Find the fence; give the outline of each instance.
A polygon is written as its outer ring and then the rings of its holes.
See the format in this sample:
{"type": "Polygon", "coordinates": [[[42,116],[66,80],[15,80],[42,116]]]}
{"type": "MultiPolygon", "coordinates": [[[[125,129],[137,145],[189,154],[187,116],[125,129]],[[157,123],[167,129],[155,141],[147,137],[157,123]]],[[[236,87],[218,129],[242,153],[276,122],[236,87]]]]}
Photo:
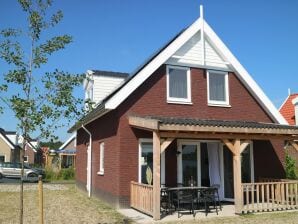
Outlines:
{"type": "Polygon", "coordinates": [[[132,181],[131,183],[130,202],[131,207],[136,209],[147,214],[152,216],[153,214],[153,186],[151,185],[142,184],[135,182],[132,181]]]}
{"type": "Polygon", "coordinates": [[[243,207],[242,212],[247,213],[251,212],[274,211],[283,210],[298,209],[298,181],[288,181],[281,180],[273,182],[251,183],[242,183],[243,207]]]}

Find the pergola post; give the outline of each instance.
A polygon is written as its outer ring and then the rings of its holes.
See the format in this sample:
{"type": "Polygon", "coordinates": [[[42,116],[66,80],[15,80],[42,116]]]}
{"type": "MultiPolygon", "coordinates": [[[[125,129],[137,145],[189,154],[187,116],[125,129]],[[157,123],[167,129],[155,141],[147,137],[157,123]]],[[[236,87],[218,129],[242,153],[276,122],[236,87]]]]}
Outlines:
{"type": "Polygon", "coordinates": [[[160,137],[159,133],[155,131],[153,131],[153,219],[156,220],[160,220],[160,154],[161,150],[160,137]]]}
{"type": "Polygon", "coordinates": [[[235,208],[235,212],[236,214],[240,214],[242,211],[242,199],[241,182],[241,156],[240,145],[241,147],[240,140],[238,139],[236,139],[234,145],[234,151],[235,153],[233,155],[233,165],[234,183],[234,192],[235,208]]]}
{"type": "Polygon", "coordinates": [[[241,160],[241,153],[246,147],[249,143],[244,141],[241,145],[240,139],[236,139],[233,143],[226,139],[222,139],[225,144],[233,154],[233,167],[234,187],[234,193],[235,213],[239,215],[242,211],[243,201],[242,202],[243,198],[241,187],[241,160]]]}

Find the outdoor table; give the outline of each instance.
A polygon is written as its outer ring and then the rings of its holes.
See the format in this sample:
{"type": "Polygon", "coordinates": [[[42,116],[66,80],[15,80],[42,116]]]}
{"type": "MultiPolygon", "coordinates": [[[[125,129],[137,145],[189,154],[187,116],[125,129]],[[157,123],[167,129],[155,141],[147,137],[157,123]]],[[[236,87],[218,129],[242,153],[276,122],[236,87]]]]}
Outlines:
{"type": "MultiPolygon", "coordinates": [[[[195,217],[194,206],[194,201],[196,200],[196,193],[200,192],[200,190],[213,189],[214,189],[214,187],[196,186],[186,186],[184,187],[165,187],[161,188],[161,192],[168,192],[164,194],[166,195],[167,193],[168,200],[168,204],[170,208],[172,207],[173,203],[173,193],[176,192],[177,192],[177,197],[178,197],[180,191],[189,191],[192,196],[192,197],[189,202],[190,205],[191,203],[190,212],[190,213],[194,215],[195,217]]],[[[178,218],[179,216],[179,210],[178,212],[178,218]]],[[[177,203],[178,203],[179,198],[178,200],[177,198],[177,203]]],[[[198,198],[200,196],[198,195],[197,195],[198,198]]],[[[207,211],[206,209],[206,213],[207,215],[207,211]]]]}
{"type": "MultiPolygon", "coordinates": [[[[194,214],[194,203],[195,197],[194,197],[196,193],[203,189],[208,189],[208,187],[200,186],[186,186],[184,187],[169,187],[161,188],[161,191],[165,192],[169,192],[167,193],[168,199],[168,203],[170,206],[171,208],[173,205],[173,196],[174,192],[177,192],[177,197],[179,194],[179,192],[184,191],[189,191],[192,196],[192,197],[189,202],[191,205],[191,214],[195,215],[194,214]]],[[[179,210],[178,212],[178,218],[179,216],[179,210]]],[[[179,200],[178,197],[177,200],[179,200]]],[[[177,202],[178,204],[178,201],[177,202]]]]}

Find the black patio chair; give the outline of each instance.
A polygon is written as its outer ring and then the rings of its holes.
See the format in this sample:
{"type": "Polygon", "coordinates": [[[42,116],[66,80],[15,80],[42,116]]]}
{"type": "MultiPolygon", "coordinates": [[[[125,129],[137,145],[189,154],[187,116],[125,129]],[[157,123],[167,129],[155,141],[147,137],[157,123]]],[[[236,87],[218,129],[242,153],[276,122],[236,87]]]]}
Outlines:
{"type": "Polygon", "coordinates": [[[178,214],[178,218],[180,218],[183,213],[188,212],[190,213],[188,214],[193,214],[194,216],[194,205],[196,201],[195,202],[195,197],[192,190],[188,190],[182,189],[184,190],[180,190],[174,191],[172,192],[173,196],[173,198],[172,200],[176,210],[178,214]]]}
{"type": "Polygon", "coordinates": [[[211,188],[215,188],[216,189],[215,196],[216,201],[221,211],[222,211],[222,207],[221,202],[219,196],[218,189],[219,191],[220,185],[219,184],[215,184],[211,186],[211,188]]]}
{"type": "Polygon", "coordinates": [[[218,190],[215,188],[213,188],[209,187],[211,188],[202,189],[200,190],[200,194],[198,198],[198,204],[201,203],[204,205],[205,211],[205,213],[206,217],[209,211],[210,213],[210,205],[213,205],[214,209],[216,209],[217,216],[218,214],[218,207],[217,209],[218,203],[218,190]]]}
{"type": "Polygon", "coordinates": [[[163,187],[165,188],[161,188],[161,212],[167,214],[169,214],[171,212],[172,208],[172,204],[171,197],[170,193],[167,188],[163,187]]]}

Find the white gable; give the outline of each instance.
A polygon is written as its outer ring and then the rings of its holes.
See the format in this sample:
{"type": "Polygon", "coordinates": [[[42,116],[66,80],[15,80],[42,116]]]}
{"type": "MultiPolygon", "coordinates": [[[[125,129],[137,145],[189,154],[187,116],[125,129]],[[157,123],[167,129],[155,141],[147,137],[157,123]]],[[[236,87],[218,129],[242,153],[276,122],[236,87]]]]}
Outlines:
{"type": "Polygon", "coordinates": [[[199,66],[205,66],[222,69],[228,69],[227,63],[224,59],[212,46],[207,39],[204,39],[205,53],[204,51],[205,59],[205,63],[203,60],[202,48],[201,31],[199,31],[189,40],[177,51],[172,56],[166,63],[169,64],[182,65],[199,66]]]}
{"type": "MultiPolygon", "coordinates": [[[[229,50],[212,29],[201,17],[188,28],[183,32],[164,49],[158,54],[152,58],[150,62],[135,74],[134,77],[110,98],[105,103],[105,109],[112,110],[116,108],[137,88],[149,77],[163,64],[177,56],[183,57],[179,59],[189,62],[189,57],[193,60],[197,60],[196,63],[200,64],[200,48],[199,46],[200,38],[196,37],[203,28],[204,32],[204,39],[206,39],[205,45],[205,59],[207,59],[204,67],[219,67],[219,63],[214,62],[223,62],[233,71],[259,103],[263,108],[271,117],[275,121],[281,124],[288,124],[273,104],[258,85],[240,63],[229,50]],[[214,60],[211,65],[207,66],[207,60],[214,60]],[[194,55],[197,55],[197,59],[194,55]],[[206,57],[207,53],[208,57],[206,57]]],[[[224,69],[226,68],[222,67],[220,68],[224,69]]]]}
{"type": "Polygon", "coordinates": [[[94,81],[93,90],[93,99],[91,99],[93,102],[98,103],[100,102],[108,95],[120,85],[122,84],[125,79],[124,77],[118,77],[104,76],[100,76],[96,75],[94,76],[93,77],[94,81]]]}

